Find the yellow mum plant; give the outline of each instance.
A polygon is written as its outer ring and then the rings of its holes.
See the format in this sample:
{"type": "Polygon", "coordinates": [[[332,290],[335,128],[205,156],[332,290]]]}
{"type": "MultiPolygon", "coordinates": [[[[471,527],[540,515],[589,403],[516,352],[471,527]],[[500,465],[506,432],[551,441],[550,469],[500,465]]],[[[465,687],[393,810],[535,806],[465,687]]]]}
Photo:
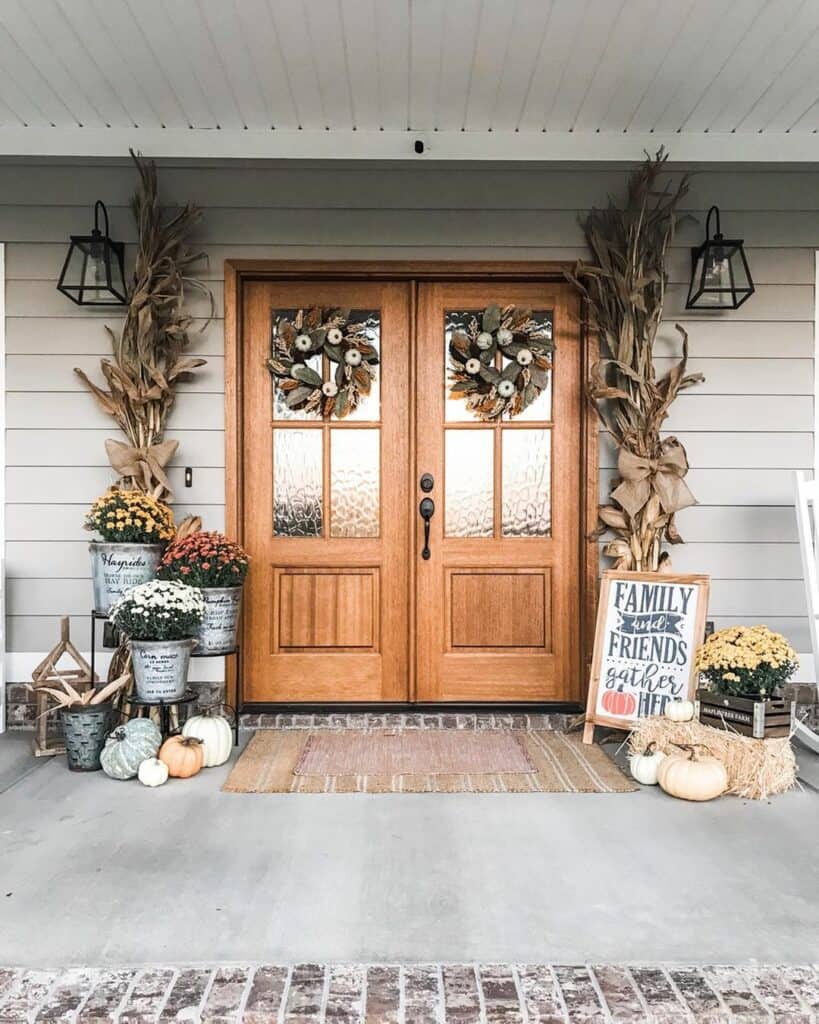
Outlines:
{"type": "Polygon", "coordinates": [[[750,626],[734,626],[715,632],[697,649],[694,667],[717,692],[735,695],[771,696],[791,676],[798,666],[798,656],[785,638],[762,625],[750,626]]]}
{"type": "Polygon", "coordinates": [[[149,495],[139,491],[127,491],[113,487],[94,502],[85,519],[85,529],[99,533],[105,542],[151,544],[164,543],[172,539],[176,533],[173,513],[169,507],[149,495]]]}

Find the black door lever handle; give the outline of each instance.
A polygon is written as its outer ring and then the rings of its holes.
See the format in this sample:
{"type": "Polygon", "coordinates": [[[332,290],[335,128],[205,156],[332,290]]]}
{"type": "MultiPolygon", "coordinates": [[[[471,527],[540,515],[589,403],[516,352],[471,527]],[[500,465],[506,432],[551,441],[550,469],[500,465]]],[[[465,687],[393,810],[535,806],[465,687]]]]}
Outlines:
{"type": "Polygon", "coordinates": [[[430,528],[430,522],[435,510],[435,505],[433,500],[428,497],[424,497],[419,505],[419,512],[424,522],[424,546],[421,553],[424,560],[429,560],[431,554],[429,546],[430,528]]]}

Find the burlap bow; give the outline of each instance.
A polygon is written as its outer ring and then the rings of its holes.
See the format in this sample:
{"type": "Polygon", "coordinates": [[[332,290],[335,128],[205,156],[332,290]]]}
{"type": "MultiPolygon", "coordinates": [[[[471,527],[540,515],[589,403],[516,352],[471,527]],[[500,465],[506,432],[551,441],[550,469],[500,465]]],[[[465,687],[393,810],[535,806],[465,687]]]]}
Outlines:
{"type": "Polygon", "coordinates": [[[138,448],[112,439],[106,439],[105,446],[110,464],[120,477],[129,477],[141,482],[146,490],[150,493],[156,490],[158,483],[166,492],[169,497],[172,493],[170,483],[164,469],[177,450],[179,442],[174,439],[150,446],[138,448]]]}
{"type": "Polygon", "coordinates": [[[653,489],[659,499],[662,510],[667,514],[673,514],[682,509],[696,504],[696,500],[683,478],[689,469],[684,448],[674,439],[668,439],[660,457],[655,460],[636,455],[625,449],[620,450],[618,458],[618,470],[622,481],[611,495],[623,509],[633,518],[649,500],[653,489]]]}

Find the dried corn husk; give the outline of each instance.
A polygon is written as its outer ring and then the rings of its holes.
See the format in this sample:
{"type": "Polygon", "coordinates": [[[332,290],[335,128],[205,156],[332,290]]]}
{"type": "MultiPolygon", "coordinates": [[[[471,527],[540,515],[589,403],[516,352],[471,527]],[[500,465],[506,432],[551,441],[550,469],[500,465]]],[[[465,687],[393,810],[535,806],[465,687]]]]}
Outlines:
{"type": "Polygon", "coordinates": [[[111,460],[122,487],[140,489],[166,501],[172,493],[164,469],[163,434],[175,399],[177,385],[207,361],[185,355],[193,320],[182,310],[189,291],[202,291],[210,300],[211,316],[214,308],[210,289],[190,275],[205,254],[188,249],[188,238],[201,218],[202,210],[191,204],[168,216],[159,204],[156,166],[130,151],[140,176],[140,185],[131,204],[137,226],[138,240],[135,266],[123,327],[118,335],[106,327],[112,344],[113,358],[101,360],[100,369],[108,389],[98,386],[79,367],[74,370],[105,412],[118,424],[130,443],[126,450],[127,460],[118,448],[118,458],[111,460]]]}
{"type": "Polygon", "coordinates": [[[660,438],[660,430],[678,393],[704,380],[701,374],[687,374],[688,338],[682,327],[676,325],[682,341],[681,360],[657,380],[652,351],[663,311],[667,281],[666,256],[676,228],[678,205],[689,189],[686,175],[674,190],[657,183],[668,156],[661,149],[636,170],[629,181],[627,202],[621,209],[611,198],[607,209],[591,211],[583,224],[586,240],[597,262],[593,265],[581,261],[566,276],[583,294],[587,303],[589,325],[599,336],[601,357],[591,369],[587,390],[601,421],[618,445],[620,478],[614,482],[610,503],[600,509],[601,532],[611,531],[617,539],[604,546],[604,554],[612,558],[616,569],[658,571],[663,557],[662,542],[681,543],[674,524],[675,513],[696,502],[683,478],[689,469],[683,446],[675,437],[660,438]]]}

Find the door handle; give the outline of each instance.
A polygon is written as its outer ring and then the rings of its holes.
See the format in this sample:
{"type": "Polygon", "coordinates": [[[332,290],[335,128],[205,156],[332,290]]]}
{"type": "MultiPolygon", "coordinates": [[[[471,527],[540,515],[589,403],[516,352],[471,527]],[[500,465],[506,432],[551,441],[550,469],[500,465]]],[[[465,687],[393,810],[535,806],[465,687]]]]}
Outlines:
{"type": "Polygon", "coordinates": [[[431,556],[429,545],[430,531],[430,522],[435,510],[435,505],[433,500],[428,497],[424,497],[419,505],[419,512],[424,522],[424,546],[421,553],[424,560],[429,560],[431,556]]]}

